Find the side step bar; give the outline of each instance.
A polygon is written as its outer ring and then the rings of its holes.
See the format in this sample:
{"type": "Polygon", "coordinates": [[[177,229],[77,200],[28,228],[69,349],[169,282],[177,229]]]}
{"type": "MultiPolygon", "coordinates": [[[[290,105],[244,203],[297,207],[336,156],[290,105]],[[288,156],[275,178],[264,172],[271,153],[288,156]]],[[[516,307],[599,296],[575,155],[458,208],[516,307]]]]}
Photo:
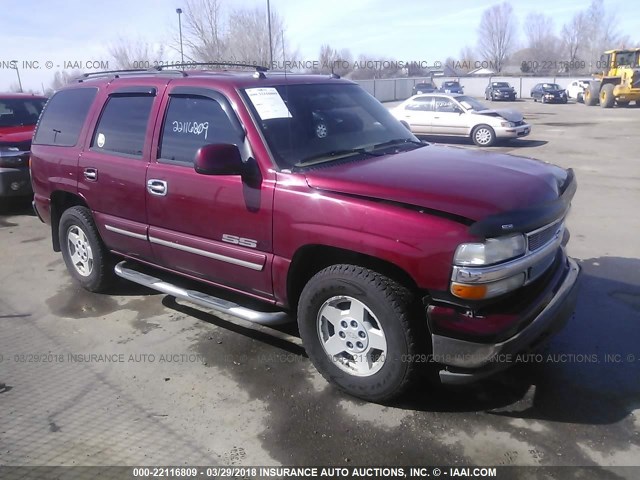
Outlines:
{"type": "Polygon", "coordinates": [[[115,273],[120,277],[166,294],[195,304],[204,307],[245,320],[263,325],[277,325],[286,323],[292,321],[286,312],[263,312],[246,308],[232,302],[209,295],[198,291],[185,289],[152,276],[134,270],[128,266],[126,261],[122,261],[115,266],[115,273]]]}

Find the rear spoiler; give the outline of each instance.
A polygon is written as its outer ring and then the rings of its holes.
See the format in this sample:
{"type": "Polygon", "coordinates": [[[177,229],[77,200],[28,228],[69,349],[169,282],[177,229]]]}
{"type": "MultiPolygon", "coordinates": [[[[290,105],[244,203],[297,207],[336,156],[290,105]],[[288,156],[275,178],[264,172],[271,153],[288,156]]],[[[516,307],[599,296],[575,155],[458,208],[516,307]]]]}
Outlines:
{"type": "Polygon", "coordinates": [[[555,200],[523,209],[493,215],[472,224],[469,228],[469,232],[476,236],[485,238],[496,237],[512,233],[524,233],[529,232],[562,218],[567,214],[572,200],[577,189],[577,183],[573,169],[568,169],[566,178],[561,187],[559,197],[555,200]]]}

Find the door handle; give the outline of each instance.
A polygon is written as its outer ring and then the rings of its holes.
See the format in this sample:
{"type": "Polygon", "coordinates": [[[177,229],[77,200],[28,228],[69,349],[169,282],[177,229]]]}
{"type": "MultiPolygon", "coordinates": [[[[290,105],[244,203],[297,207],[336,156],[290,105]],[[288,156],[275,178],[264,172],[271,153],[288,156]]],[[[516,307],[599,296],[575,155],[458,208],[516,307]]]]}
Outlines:
{"type": "Polygon", "coordinates": [[[85,168],[83,174],[85,179],[91,181],[97,181],[98,175],[98,170],[95,168],[85,168]]]}
{"type": "Polygon", "coordinates": [[[147,189],[150,194],[160,196],[167,196],[168,186],[166,181],[155,179],[151,179],[147,181],[147,189]]]}

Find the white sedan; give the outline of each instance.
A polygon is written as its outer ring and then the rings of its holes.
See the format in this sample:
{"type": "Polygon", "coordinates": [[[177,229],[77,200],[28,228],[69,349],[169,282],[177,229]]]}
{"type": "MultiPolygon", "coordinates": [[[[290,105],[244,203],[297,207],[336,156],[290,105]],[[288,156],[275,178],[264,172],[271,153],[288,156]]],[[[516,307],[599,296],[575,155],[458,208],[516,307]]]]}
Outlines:
{"type": "Polygon", "coordinates": [[[585,89],[589,87],[590,80],[575,80],[569,84],[569,85],[566,89],[567,94],[569,98],[575,98],[579,102],[583,102],[584,93],[585,89]]]}
{"type": "Polygon", "coordinates": [[[391,110],[391,113],[416,135],[452,136],[468,137],[478,146],[491,146],[499,139],[509,139],[528,136],[532,128],[525,122],[521,113],[513,110],[496,110],[490,109],[474,98],[465,95],[431,94],[413,96],[391,110]]]}

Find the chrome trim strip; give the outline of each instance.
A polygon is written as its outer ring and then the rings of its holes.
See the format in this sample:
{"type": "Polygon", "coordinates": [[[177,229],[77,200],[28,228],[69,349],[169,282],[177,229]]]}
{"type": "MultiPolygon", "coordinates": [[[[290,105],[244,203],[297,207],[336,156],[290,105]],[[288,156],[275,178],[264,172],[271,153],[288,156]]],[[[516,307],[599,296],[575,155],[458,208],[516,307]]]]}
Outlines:
{"type": "Polygon", "coordinates": [[[122,229],[106,224],[105,225],[106,230],[134,238],[147,241],[148,239],[146,235],[140,234],[126,230],[122,229]]]}
{"type": "Polygon", "coordinates": [[[0,152],[0,158],[11,158],[18,157],[30,154],[30,150],[25,151],[3,150],[1,151],[0,152]]]}
{"type": "Polygon", "coordinates": [[[237,265],[254,270],[260,271],[264,269],[263,265],[227,256],[203,250],[172,242],[149,236],[149,241],[156,244],[198,255],[210,258],[228,263],[237,265]]]}
{"type": "MultiPolygon", "coordinates": [[[[486,267],[472,267],[454,266],[451,278],[452,281],[468,284],[478,284],[492,282],[507,278],[520,273],[526,273],[528,269],[544,259],[548,255],[559,248],[562,242],[561,230],[559,230],[554,238],[544,246],[533,252],[524,256],[508,262],[486,267]]],[[[529,279],[527,274],[527,278],[525,285],[534,279],[529,279]]]]}

